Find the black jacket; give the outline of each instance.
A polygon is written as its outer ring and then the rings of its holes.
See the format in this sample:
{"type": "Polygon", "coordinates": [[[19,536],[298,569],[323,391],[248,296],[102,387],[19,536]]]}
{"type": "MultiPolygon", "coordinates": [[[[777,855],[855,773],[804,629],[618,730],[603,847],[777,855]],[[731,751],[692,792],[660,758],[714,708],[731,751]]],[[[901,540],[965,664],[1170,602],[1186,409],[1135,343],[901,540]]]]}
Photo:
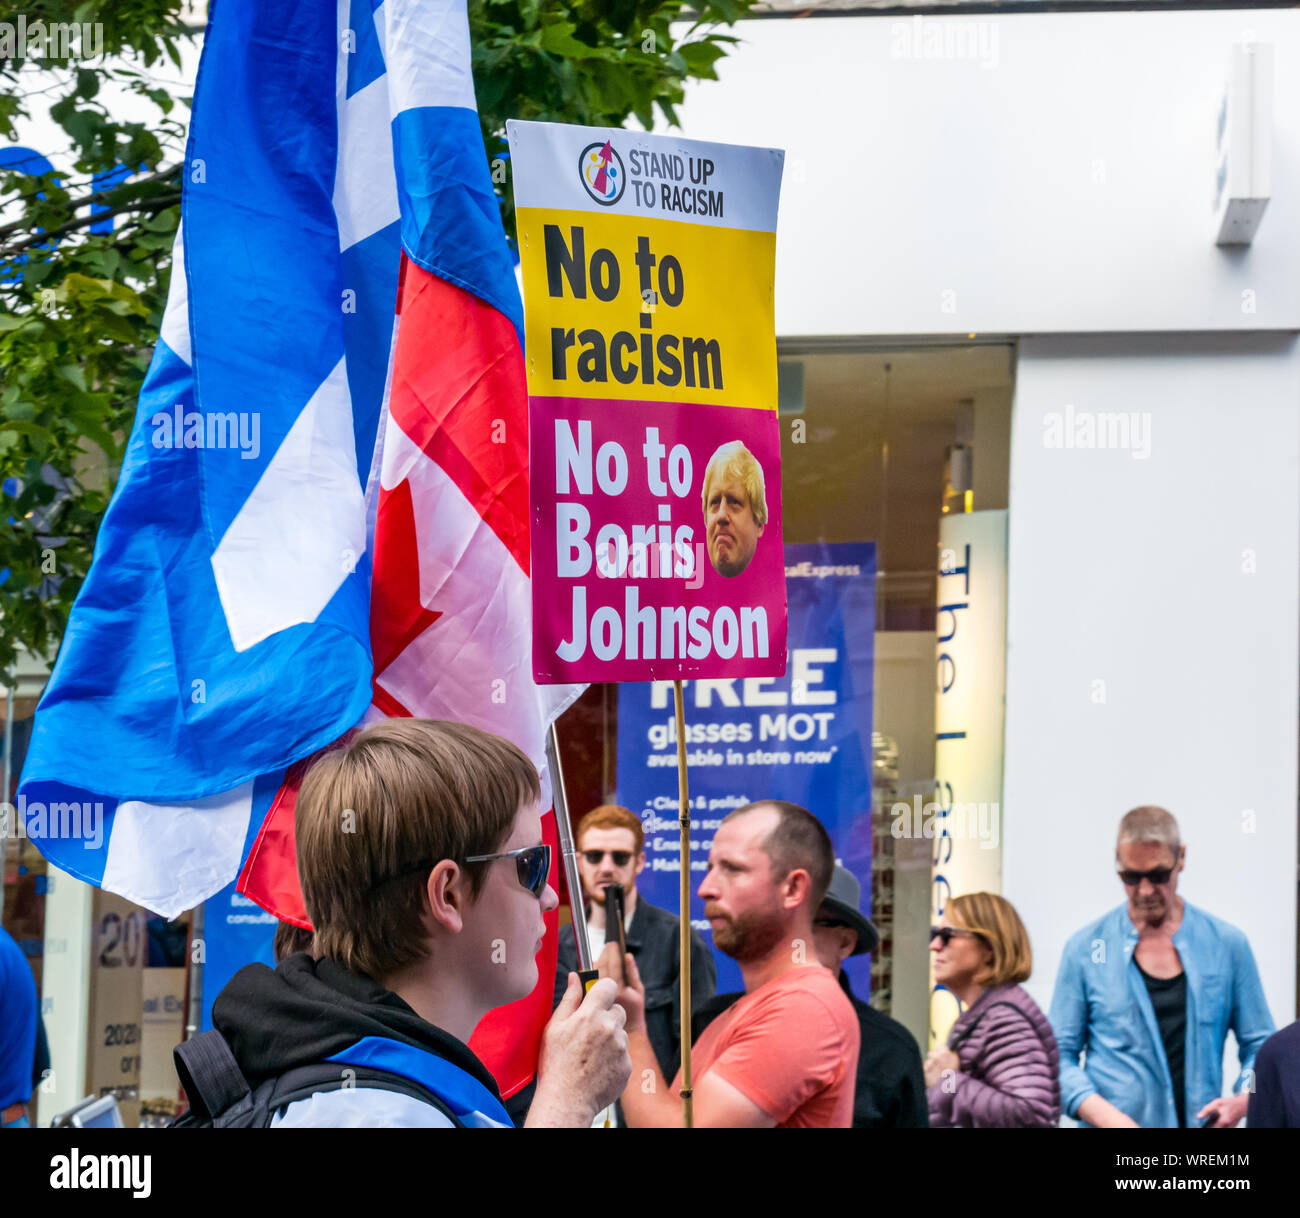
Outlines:
{"type": "MultiPolygon", "coordinates": [[[[853,1128],[928,1128],[928,1111],[921,1054],[915,1040],[903,1025],[862,1002],[853,994],[846,975],[841,971],[840,984],[852,1003],[860,1024],[860,1045],[856,1080],[853,1128]]],[[[718,996],[693,1016],[693,1040],[697,1039],[711,1021],[742,997],[742,992],[718,996]]]]}
{"type": "MultiPolygon", "coordinates": [[[[666,1081],[671,1082],[680,1065],[680,964],[679,917],[648,902],[639,893],[632,918],[625,932],[629,952],[633,957],[646,992],[646,1032],[666,1081]]],[[[712,957],[698,931],[691,930],[691,1004],[693,1012],[712,999],[716,991],[716,971],[712,957]]],[[[572,922],[560,929],[553,1007],[558,1006],[567,986],[569,973],[578,969],[576,939],[572,922]]]]}
{"type": "Polygon", "coordinates": [[[1259,1049],[1254,1067],[1256,1081],[1249,1100],[1247,1123],[1250,1128],[1300,1128],[1300,1019],[1269,1037],[1259,1049]]]}
{"type": "Polygon", "coordinates": [[[929,1128],[928,1108],[921,1053],[913,1036],[903,1025],[861,1001],[853,994],[846,975],[841,971],[840,982],[858,1016],[860,1028],[860,1045],[855,1097],[853,1128],[929,1128]]]}

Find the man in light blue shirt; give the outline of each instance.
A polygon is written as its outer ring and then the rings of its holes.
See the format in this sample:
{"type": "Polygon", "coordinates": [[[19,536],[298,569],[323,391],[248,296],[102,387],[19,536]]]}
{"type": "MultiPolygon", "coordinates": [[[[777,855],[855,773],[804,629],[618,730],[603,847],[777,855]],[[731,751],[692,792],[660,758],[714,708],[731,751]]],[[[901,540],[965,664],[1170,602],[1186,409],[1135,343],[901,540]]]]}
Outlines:
{"type": "Polygon", "coordinates": [[[1186,857],[1175,818],[1164,809],[1144,805],[1125,814],[1120,824],[1115,862],[1128,900],[1073,935],[1065,947],[1049,1014],[1060,1049],[1062,1108],[1067,1115],[1097,1127],[1232,1127],[1245,1116],[1256,1051],[1274,1030],[1249,943],[1240,930],[1183,901],[1175,892],[1186,857]],[[1222,1098],[1222,1062],[1228,1028],[1235,1034],[1242,1071],[1229,1098],[1222,1098]]]}

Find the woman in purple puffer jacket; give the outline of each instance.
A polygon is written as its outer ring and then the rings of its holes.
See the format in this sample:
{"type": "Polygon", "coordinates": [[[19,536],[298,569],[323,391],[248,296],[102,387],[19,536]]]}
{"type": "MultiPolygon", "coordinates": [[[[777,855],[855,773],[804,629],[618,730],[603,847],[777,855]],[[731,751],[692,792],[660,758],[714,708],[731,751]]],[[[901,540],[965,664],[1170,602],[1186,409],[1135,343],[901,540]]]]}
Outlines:
{"type": "Polygon", "coordinates": [[[1056,1127],[1060,1119],[1059,1054],[1049,1021],[1019,983],[1029,978],[1033,961],[1028,935],[1013,906],[997,894],[975,893],[951,899],[930,938],[935,980],[961,1000],[964,1009],[950,1030],[947,1046],[933,1050],[925,1061],[930,1127],[1056,1127]]]}

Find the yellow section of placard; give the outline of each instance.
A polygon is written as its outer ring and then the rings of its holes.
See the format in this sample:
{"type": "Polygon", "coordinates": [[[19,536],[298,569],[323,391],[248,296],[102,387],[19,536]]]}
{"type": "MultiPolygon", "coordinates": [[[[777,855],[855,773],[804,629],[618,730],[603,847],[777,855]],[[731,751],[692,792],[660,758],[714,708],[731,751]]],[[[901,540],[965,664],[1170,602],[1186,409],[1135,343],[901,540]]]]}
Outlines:
{"type": "Polygon", "coordinates": [[[529,395],[703,403],[773,410],[778,406],[773,294],[775,234],[613,214],[526,208],[516,212],[524,287],[527,376],[529,395]]]}

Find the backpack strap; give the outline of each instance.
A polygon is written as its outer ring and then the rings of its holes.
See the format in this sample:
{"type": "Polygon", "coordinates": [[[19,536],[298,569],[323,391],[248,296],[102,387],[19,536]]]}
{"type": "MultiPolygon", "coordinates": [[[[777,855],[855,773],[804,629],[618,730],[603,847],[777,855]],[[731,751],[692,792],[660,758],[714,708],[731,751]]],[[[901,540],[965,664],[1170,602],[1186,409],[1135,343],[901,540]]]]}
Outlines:
{"type": "Polygon", "coordinates": [[[443,1113],[455,1127],[465,1128],[465,1122],[434,1092],[407,1077],[377,1068],[342,1066],[338,1063],[323,1062],[297,1067],[251,1088],[221,1032],[212,1028],[176,1046],[173,1051],[175,1068],[190,1104],[190,1110],[176,1121],[177,1127],[268,1127],[279,1109],[315,1094],[358,1086],[396,1092],[426,1104],[443,1113]]]}
{"type": "Polygon", "coordinates": [[[252,1097],[252,1107],[258,1111],[261,1127],[268,1127],[276,1113],[288,1105],[319,1093],[356,1088],[375,1089],[396,1092],[433,1107],[445,1115],[454,1127],[465,1128],[465,1124],[440,1097],[422,1085],[403,1076],[378,1069],[346,1066],[342,1067],[337,1063],[317,1063],[295,1068],[259,1087],[252,1097]]]}
{"type": "Polygon", "coordinates": [[[211,1120],[237,1106],[250,1095],[250,1087],[221,1032],[212,1029],[201,1033],[176,1046],[173,1051],[174,1064],[193,1113],[201,1120],[211,1120]]]}

